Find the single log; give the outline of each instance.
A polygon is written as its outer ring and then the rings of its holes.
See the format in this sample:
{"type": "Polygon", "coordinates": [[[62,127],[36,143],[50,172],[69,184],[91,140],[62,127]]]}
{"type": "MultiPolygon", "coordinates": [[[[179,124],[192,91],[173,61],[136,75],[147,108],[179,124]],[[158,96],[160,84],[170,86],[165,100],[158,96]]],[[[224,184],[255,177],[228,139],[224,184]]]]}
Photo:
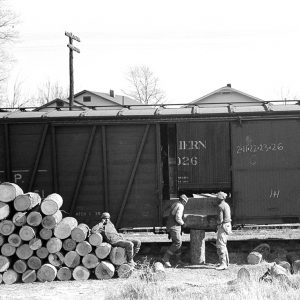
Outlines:
{"type": "Polygon", "coordinates": [[[50,238],[47,242],[46,246],[50,254],[51,253],[55,253],[61,250],[62,246],[62,242],[59,238],[55,237],[51,237],[53,238],[50,238]]]}
{"type": "Polygon", "coordinates": [[[2,220],[8,217],[10,213],[11,210],[9,204],[2,202],[0,202],[0,220],[2,220]]]}
{"type": "Polygon", "coordinates": [[[57,273],[57,270],[53,265],[49,264],[43,264],[39,270],[37,272],[37,277],[39,281],[44,282],[49,282],[53,281],[56,277],[57,273]]]}
{"type": "Polygon", "coordinates": [[[191,264],[194,265],[205,264],[205,230],[191,229],[190,232],[190,246],[191,264]]]}
{"type": "Polygon", "coordinates": [[[165,280],[166,278],[165,268],[161,262],[157,262],[153,264],[153,281],[160,282],[165,280]]]}
{"type": "Polygon", "coordinates": [[[28,270],[23,273],[25,274],[22,274],[22,282],[27,283],[31,283],[35,282],[37,277],[36,276],[36,271],[34,270],[28,270]]]}
{"type": "Polygon", "coordinates": [[[3,279],[3,277],[1,273],[0,274],[0,283],[2,283],[3,279]]]}
{"type": "Polygon", "coordinates": [[[54,229],[54,234],[57,238],[64,239],[70,237],[72,231],[76,226],[77,228],[78,223],[76,219],[72,217],[65,217],[60,221],[54,229]]]}
{"type": "Polygon", "coordinates": [[[270,247],[267,243],[263,243],[259,245],[252,250],[252,252],[257,252],[263,255],[265,254],[269,254],[270,252],[270,247]]]}
{"type": "Polygon", "coordinates": [[[57,278],[62,281],[68,281],[72,279],[72,270],[71,272],[70,268],[66,267],[62,267],[58,270],[57,274],[57,278]]]}
{"type": "Polygon", "coordinates": [[[88,254],[92,251],[92,246],[86,241],[85,241],[78,243],[76,246],[76,251],[80,256],[84,256],[88,254]]]}
{"type": "Polygon", "coordinates": [[[29,241],[35,237],[36,235],[36,230],[37,232],[36,228],[34,228],[28,225],[23,225],[25,226],[22,226],[19,232],[19,234],[20,238],[24,241],[29,241]]]}
{"type": "Polygon", "coordinates": [[[47,248],[46,247],[43,247],[39,248],[37,251],[36,249],[36,254],[39,258],[44,259],[49,255],[49,252],[47,248]]]}
{"type": "Polygon", "coordinates": [[[42,220],[42,226],[45,228],[50,229],[54,229],[59,223],[62,219],[62,213],[59,209],[55,214],[51,215],[44,216],[42,220]]]}
{"type": "Polygon", "coordinates": [[[82,262],[83,266],[87,268],[88,269],[93,269],[99,264],[99,260],[97,256],[93,254],[88,254],[84,256],[83,255],[82,262]]]}
{"type": "Polygon", "coordinates": [[[128,278],[132,275],[134,268],[135,267],[133,267],[128,264],[124,264],[120,265],[117,269],[117,273],[119,278],[128,278]]]}
{"type": "Polygon", "coordinates": [[[292,270],[292,268],[289,262],[285,261],[281,261],[277,263],[279,264],[278,265],[286,269],[287,273],[290,274],[291,274],[292,270]]]}
{"type": "Polygon", "coordinates": [[[115,271],[115,267],[114,266],[111,262],[107,261],[101,261],[95,269],[95,276],[99,279],[103,280],[104,279],[111,279],[114,275],[115,271]]]}
{"type": "Polygon", "coordinates": [[[16,248],[9,243],[4,243],[1,247],[1,254],[4,256],[9,257],[15,254],[16,250],[16,248]]]}
{"type": "Polygon", "coordinates": [[[15,229],[15,226],[13,222],[9,220],[4,220],[0,222],[0,233],[3,235],[7,236],[13,233],[15,229]]]}
{"type": "Polygon", "coordinates": [[[27,216],[27,224],[34,227],[39,226],[41,223],[43,218],[41,213],[37,211],[34,211],[30,212],[27,216]]]}
{"type": "Polygon", "coordinates": [[[63,249],[67,251],[71,251],[75,250],[76,246],[76,242],[73,239],[69,238],[67,240],[66,238],[63,242],[63,249]]]}
{"type": "Polygon", "coordinates": [[[262,254],[258,252],[253,251],[247,256],[247,260],[248,264],[249,264],[253,265],[258,264],[262,261],[262,254]]]}
{"type": "Polygon", "coordinates": [[[18,212],[14,214],[12,218],[12,221],[15,225],[16,226],[20,227],[26,224],[27,219],[26,218],[27,213],[23,212],[18,212]]]}
{"type": "Polygon", "coordinates": [[[38,270],[42,266],[42,262],[40,258],[36,256],[32,256],[28,259],[27,264],[29,268],[30,269],[34,270],[38,270]]]}
{"type": "Polygon", "coordinates": [[[88,225],[87,225],[83,223],[80,224],[72,230],[71,234],[71,238],[75,241],[79,243],[85,241],[88,235],[90,229],[89,229],[88,225]]]}
{"type": "Polygon", "coordinates": [[[2,278],[4,283],[7,284],[12,284],[17,282],[19,278],[19,274],[15,271],[13,269],[9,269],[3,273],[3,277],[2,278]]]}
{"type": "Polygon", "coordinates": [[[91,245],[93,246],[97,246],[101,245],[102,241],[103,243],[103,238],[101,234],[98,232],[94,233],[93,233],[90,235],[88,240],[91,245]]]}
{"type": "Polygon", "coordinates": [[[17,248],[16,253],[16,254],[18,258],[26,260],[27,259],[32,256],[33,252],[33,251],[29,246],[29,244],[23,244],[17,248]]]}
{"type": "Polygon", "coordinates": [[[2,246],[4,244],[5,240],[4,236],[0,234],[0,246],[2,246]]]}
{"type": "Polygon", "coordinates": [[[293,273],[294,274],[296,274],[300,273],[300,260],[294,260],[292,265],[293,273]]]}
{"type": "Polygon", "coordinates": [[[83,266],[78,266],[73,270],[72,274],[73,278],[78,281],[83,281],[89,279],[90,275],[90,271],[86,268],[83,266]]]}
{"type": "Polygon", "coordinates": [[[80,259],[81,259],[79,255],[76,251],[69,251],[71,252],[67,252],[64,258],[64,263],[67,267],[72,268],[73,268],[77,267],[80,263],[80,259]]]}
{"type": "Polygon", "coordinates": [[[112,247],[109,243],[104,242],[99,245],[99,246],[95,248],[95,253],[98,258],[102,260],[108,257],[111,251],[112,247]]]}
{"type": "Polygon", "coordinates": [[[13,265],[13,268],[17,273],[22,274],[27,270],[27,265],[25,261],[20,259],[18,260],[16,260],[13,265]]]}
{"type": "Polygon", "coordinates": [[[53,231],[50,229],[43,228],[39,231],[39,235],[42,240],[49,240],[53,235],[53,231]]]}
{"type": "Polygon", "coordinates": [[[13,201],[16,197],[24,193],[23,192],[23,191],[17,184],[6,182],[0,184],[0,201],[5,202],[5,203],[13,201]]]}
{"type": "Polygon", "coordinates": [[[32,250],[36,250],[42,247],[42,240],[39,238],[34,238],[29,241],[29,246],[32,250]]]}
{"type": "Polygon", "coordinates": [[[48,195],[41,203],[41,208],[42,212],[46,215],[52,215],[56,213],[59,210],[63,203],[63,199],[62,198],[59,194],[55,193],[48,195]]]}
{"type": "Polygon", "coordinates": [[[8,243],[15,247],[19,247],[22,243],[22,241],[19,235],[15,233],[14,233],[8,236],[8,243]]]}
{"type": "Polygon", "coordinates": [[[64,260],[64,256],[61,252],[57,252],[55,253],[50,253],[48,257],[48,262],[52,265],[56,267],[59,267],[63,265],[64,260]]]}
{"type": "Polygon", "coordinates": [[[118,266],[126,263],[127,261],[126,252],[125,254],[125,249],[121,247],[113,247],[109,255],[110,260],[113,264],[118,266]]]}
{"type": "Polygon", "coordinates": [[[39,194],[33,192],[29,192],[18,196],[14,199],[14,206],[15,210],[21,212],[25,211],[30,210],[41,203],[41,198],[39,194]]]}
{"type": "Polygon", "coordinates": [[[0,271],[1,273],[5,271],[9,268],[11,263],[10,264],[10,259],[4,256],[0,255],[0,271]]]}

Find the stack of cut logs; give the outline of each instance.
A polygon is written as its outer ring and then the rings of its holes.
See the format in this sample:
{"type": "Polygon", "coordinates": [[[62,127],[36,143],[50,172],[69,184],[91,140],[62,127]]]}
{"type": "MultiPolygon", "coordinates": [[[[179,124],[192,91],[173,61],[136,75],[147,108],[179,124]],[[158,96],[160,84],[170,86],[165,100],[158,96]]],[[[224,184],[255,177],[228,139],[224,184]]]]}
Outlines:
{"type": "Polygon", "coordinates": [[[30,283],[36,281],[52,281],[56,279],[63,281],[72,279],[79,280],[86,280],[90,278],[109,279],[115,276],[126,278],[131,275],[133,268],[127,264],[125,249],[118,247],[113,247],[109,244],[104,242],[100,233],[90,233],[89,227],[85,224],[79,224],[74,217],[63,217],[61,207],[64,201],[59,194],[53,193],[42,200],[39,194],[32,192],[24,193],[17,184],[5,182],[0,185],[0,282],[11,284],[18,282],[30,283]]]}

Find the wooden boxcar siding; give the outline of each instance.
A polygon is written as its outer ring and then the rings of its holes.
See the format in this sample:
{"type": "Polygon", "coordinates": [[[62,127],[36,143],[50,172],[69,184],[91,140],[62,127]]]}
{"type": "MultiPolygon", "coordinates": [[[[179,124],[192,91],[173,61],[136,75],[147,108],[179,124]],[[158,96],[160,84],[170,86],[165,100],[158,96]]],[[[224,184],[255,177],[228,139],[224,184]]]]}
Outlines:
{"type": "Polygon", "coordinates": [[[230,143],[229,122],[190,122],[188,123],[177,123],[177,130],[178,180],[179,189],[183,190],[188,189],[207,191],[209,190],[230,189],[231,185],[230,164],[230,143]]]}
{"type": "Polygon", "coordinates": [[[156,149],[155,128],[154,124],[147,129],[147,125],[129,125],[127,126],[108,126],[106,131],[107,141],[107,152],[109,187],[109,206],[116,224],[122,203],[126,202],[122,219],[118,221],[122,227],[136,227],[137,225],[143,227],[158,226],[158,201],[156,173],[156,149]],[[130,178],[136,171],[128,199],[125,199],[130,183],[130,178]],[[139,150],[142,150],[136,170],[134,170],[134,165],[138,157],[139,150]],[[145,137],[144,146],[142,143],[145,137]]]}
{"type": "MultiPolygon", "coordinates": [[[[10,180],[20,185],[25,193],[29,190],[39,192],[43,196],[51,191],[51,185],[48,181],[52,178],[51,160],[47,159],[50,157],[50,139],[47,139],[47,135],[48,127],[44,125],[28,124],[14,124],[12,125],[7,125],[8,138],[7,143],[4,143],[5,147],[1,147],[3,153],[5,174],[1,176],[0,181],[8,181],[10,180]],[[9,152],[9,165],[10,171],[7,165],[5,169],[5,163],[8,150],[9,152]]],[[[1,172],[3,169],[1,166],[1,172]]]]}
{"type": "Polygon", "coordinates": [[[0,125],[0,182],[3,182],[8,180],[6,173],[7,163],[9,163],[9,159],[7,159],[6,155],[5,144],[6,146],[5,139],[5,129],[4,125],[0,125]]]}
{"type": "MultiPolygon", "coordinates": [[[[135,125],[126,124],[114,125],[82,125],[74,123],[68,125],[53,123],[33,123],[8,124],[11,173],[11,180],[21,186],[24,192],[37,191],[44,197],[53,192],[57,192],[62,195],[64,202],[62,208],[68,215],[75,215],[78,221],[93,225],[98,222],[102,212],[106,210],[110,211],[113,220],[118,223],[118,227],[145,227],[158,226],[160,213],[159,208],[157,162],[156,125],[139,124],[135,125]]],[[[5,132],[3,124],[0,130],[1,151],[0,170],[0,182],[7,181],[5,139],[5,132]]]]}
{"type": "Polygon", "coordinates": [[[300,189],[299,181],[300,175],[300,123],[296,120],[267,120],[265,121],[243,121],[241,124],[237,123],[232,123],[232,149],[233,171],[233,184],[234,212],[236,222],[265,223],[279,223],[299,220],[300,212],[300,203],[299,199],[300,189]]]}

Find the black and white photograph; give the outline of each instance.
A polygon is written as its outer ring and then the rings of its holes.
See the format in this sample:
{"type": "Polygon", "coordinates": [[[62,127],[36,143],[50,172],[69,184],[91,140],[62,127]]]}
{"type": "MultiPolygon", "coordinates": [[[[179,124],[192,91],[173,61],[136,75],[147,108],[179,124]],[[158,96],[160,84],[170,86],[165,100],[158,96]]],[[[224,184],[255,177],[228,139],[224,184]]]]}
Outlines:
{"type": "Polygon", "coordinates": [[[300,285],[300,4],[297,0],[238,1],[168,0],[90,0],[86,1],[72,0],[0,0],[0,300],[96,299],[113,300],[197,300],[234,300],[299,299],[300,285]]]}

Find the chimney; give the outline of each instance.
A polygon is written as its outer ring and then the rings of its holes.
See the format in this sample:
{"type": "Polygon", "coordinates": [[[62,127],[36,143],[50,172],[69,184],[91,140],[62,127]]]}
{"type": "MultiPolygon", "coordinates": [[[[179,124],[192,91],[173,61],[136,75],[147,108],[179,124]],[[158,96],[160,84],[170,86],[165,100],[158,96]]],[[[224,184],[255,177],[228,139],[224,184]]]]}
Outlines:
{"type": "Polygon", "coordinates": [[[110,90],[110,94],[109,92],[110,97],[113,97],[114,99],[114,90],[110,90]]]}
{"type": "Polygon", "coordinates": [[[229,83],[228,82],[227,87],[231,88],[231,84],[229,83]]]}

